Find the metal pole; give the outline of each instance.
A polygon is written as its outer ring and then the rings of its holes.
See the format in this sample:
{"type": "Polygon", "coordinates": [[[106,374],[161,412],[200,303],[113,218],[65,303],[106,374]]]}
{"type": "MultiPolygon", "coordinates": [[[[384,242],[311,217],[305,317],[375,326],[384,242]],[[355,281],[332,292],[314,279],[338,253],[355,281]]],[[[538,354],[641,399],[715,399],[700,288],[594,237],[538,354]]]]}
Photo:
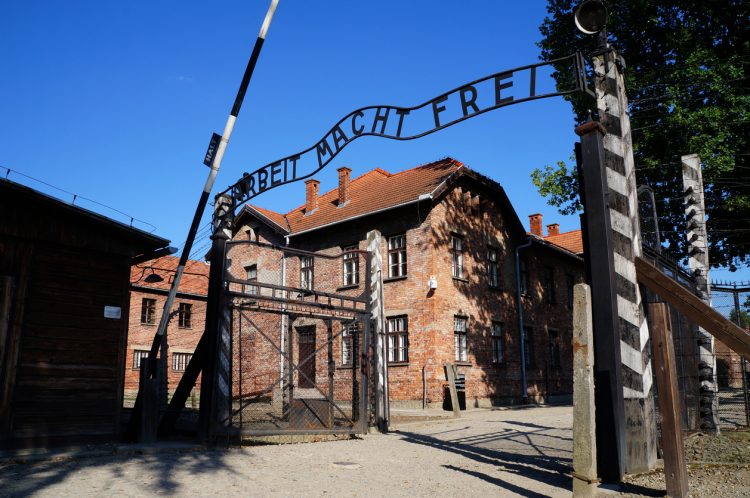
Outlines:
{"type": "Polygon", "coordinates": [[[522,285],[520,271],[520,251],[529,248],[532,243],[530,237],[526,243],[516,247],[515,252],[516,298],[517,310],[518,332],[518,336],[520,340],[520,346],[519,344],[521,363],[521,374],[522,404],[528,403],[526,361],[525,351],[525,337],[523,313],[522,291],[521,288],[522,285]]]}
{"type": "Polygon", "coordinates": [[[164,334],[169,320],[169,316],[185,266],[193,245],[198,226],[202,217],[211,191],[220,168],[223,157],[237,118],[269,26],[279,0],[272,0],[263,23],[244,74],[231,111],[226,123],[225,128],[214,157],[211,162],[210,171],[201,194],[175,274],[173,282],[163,309],[159,325],[149,355],[149,368],[153,373],[153,368],[161,338],[164,334]]]}
{"type": "MultiPolygon", "coordinates": [[[[202,191],[199,200],[175,274],[173,281],[163,308],[159,324],[149,354],[147,366],[150,379],[154,376],[158,351],[162,337],[165,333],[169,321],[169,317],[186,264],[193,245],[196,234],[222,161],[252,75],[274,13],[278,4],[278,0],[272,0],[262,25],[246,68],[231,111],[226,123],[224,131],[210,164],[210,170],[202,191]]],[[[137,396],[134,412],[139,412],[139,400],[137,396]]]]}

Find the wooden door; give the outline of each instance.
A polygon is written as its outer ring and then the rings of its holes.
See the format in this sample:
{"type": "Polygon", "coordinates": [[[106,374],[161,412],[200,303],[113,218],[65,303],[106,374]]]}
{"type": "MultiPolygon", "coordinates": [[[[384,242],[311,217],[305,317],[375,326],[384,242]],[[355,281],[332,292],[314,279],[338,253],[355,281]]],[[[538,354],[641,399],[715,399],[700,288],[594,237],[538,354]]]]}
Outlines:
{"type": "Polygon", "coordinates": [[[303,388],[313,388],[315,385],[315,377],[316,365],[315,358],[316,336],[316,329],[314,325],[312,326],[298,327],[298,360],[299,376],[298,387],[303,388]]]}

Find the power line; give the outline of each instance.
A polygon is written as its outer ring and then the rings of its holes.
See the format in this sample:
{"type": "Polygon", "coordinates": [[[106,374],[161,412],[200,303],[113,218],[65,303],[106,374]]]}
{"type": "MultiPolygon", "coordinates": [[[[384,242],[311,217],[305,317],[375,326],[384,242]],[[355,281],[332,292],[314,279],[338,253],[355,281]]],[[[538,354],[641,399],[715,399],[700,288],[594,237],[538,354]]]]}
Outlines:
{"type": "Polygon", "coordinates": [[[130,219],[130,226],[132,227],[134,221],[147,225],[153,229],[149,232],[152,233],[158,228],[156,226],[143,220],[138,219],[128,214],[113,207],[94,200],[66,190],[39,179],[35,178],[13,169],[0,165],[3,169],[7,170],[5,176],[6,181],[11,173],[22,176],[51,188],[72,196],[71,205],[75,205],[76,200],[79,199],[92,203],[110,210],[122,215],[130,219]]]}

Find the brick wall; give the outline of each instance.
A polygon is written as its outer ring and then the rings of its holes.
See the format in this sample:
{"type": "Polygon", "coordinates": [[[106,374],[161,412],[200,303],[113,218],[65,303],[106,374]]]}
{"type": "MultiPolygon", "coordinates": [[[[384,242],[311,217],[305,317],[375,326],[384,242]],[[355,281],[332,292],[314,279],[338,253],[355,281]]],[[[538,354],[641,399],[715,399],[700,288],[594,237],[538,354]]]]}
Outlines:
{"type": "MultiPolygon", "coordinates": [[[[408,361],[389,364],[389,392],[392,405],[421,406],[424,380],[428,405],[441,406],[445,395],[445,362],[455,363],[454,317],[466,319],[467,360],[459,363],[458,372],[466,375],[467,403],[472,406],[517,402],[522,397],[520,350],[516,296],[515,247],[528,241],[526,235],[510,228],[509,216],[494,199],[496,192],[469,180],[463,180],[439,199],[410,205],[289,238],[291,247],[324,254],[340,255],[343,247],[355,245],[364,251],[367,231],[378,229],[382,234],[385,318],[406,317],[408,326],[408,361]],[[388,272],[388,238],[405,234],[407,249],[407,276],[390,278],[388,272]],[[462,245],[463,274],[457,278],[451,273],[452,237],[460,237],[462,245]],[[488,250],[497,252],[498,285],[491,287],[488,272],[488,250]],[[493,357],[493,324],[501,330],[502,361],[496,362],[493,357]],[[429,281],[433,276],[438,286],[430,290],[429,281]]],[[[527,396],[536,401],[572,394],[572,310],[568,305],[568,286],[583,281],[581,261],[535,237],[535,244],[521,252],[527,262],[530,285],[522,300],[526,327],[530,331],[531,357],[527,371],[527,396]]],[[[270,313],[246,313],[242,321],[236,310],[233,318],[234,336],[234,395],[256,396],[272,403],[280,400],[279,378],[283,370],[278,347],[281,343],[282,315],[270,313]]],[[[228,254],[231,275],[244,280],[247,267],[255,264],[260,282],[282,284],[282,252],[246,244],[232,246],[228,254]]],[[[341,259],[330,260],[315,258],[315,290],[355,295],[364,291],[365,259],[359,261],[359,286],[344,287],[341,259]]],[[[299,363],[299,329],[314,326],[314,346],[321,351],[315,357],[314,382],[322,388],[328,384],[327,324],[319,319],[297,318],[294,323],[293,361],[299,363]]],[[[131,371],[135,346],[150,346],[155,326],[140,325],[140,303],[146,292],[133,290],[125,389],[137,387],[137,372],[131,371]]],[[[351,399],[351,368],[342,364],[341,322],[332,322],[335,367],[335,399],[351,399]]],[[[203,331],[204,301],[194,302],[195,320],[192,331],[177,329],[175,322],[170,325],[170,352],[193,349],[203,331]]],[[[240,227],[234,240],[254,240],[284,246],[284,237],[257,221],[245,219],[246,226],[240,227]]],[[[300,286],[300,257],[286,257],[286,286],[300,286]]],[[[179,375],[170,374],[170,387],[174,388],[179,375]]],[[[293,372],[293,385],[299,386],[299,372],[293,372]]],[[[163,295],[157,295],[157,310],[161,310],[163,295]]]]}
{"type": "MultiPolygon", "coordinates": [[[[310,251],[339,255],[342,247],[354,244],[364,250],[367,231],[377,228],[383,235],[381,250],[383,257],[385,318],[406,317],[408,325],[408,361],[389,364],[389,394],[393,405],[421,405],[424,373],[427,400],[432,406],[443,403],[445,384],[444,362],[455,362],[454,341],[454,317],[459,316],[467,319],[467,361],[460,364],[458,372],[466,374],[467,398],[473,406],[517,401],[521,396],[520,352],[516,305],[515,246],[528,240],[522,234],[511,235],[499,206],[492,198],[492,193],[475,185],[462,183],[438,200],[432,208],[425,203],[411,205],[378,215],[291,237],[291,246],[310,251]],[[388,238],[402,233],[406,236],[408,275],[404,278],[388,278],[388,238]],[[454,235],[463,238],[463,277],[453,278],[451,272],[451,239],[454,235]],[[487,272],[487,256],[490,248],[498,252],[499,286],[490,288],[487,272]],[[503,362],[493,362],[492,323],[502,326],[503,362]],[[437,279],[437,289],[429,290],[430,277],[437,279]]],[[[533,358],[527,372],[528,394],[532,399],[542,400],[555,395],[569,395],[572,391],[572,310],[568,308],[567,289],[569,274],[574,284],[582,280],[581,261],[539,243],[526,250],[531,286],[523,301],[527,326],[531,332],[533,358]],[[556,298],[546,301],[542,284],[545,266],[550,268],[556,298]]],[[[325,265],[316,258],[316,289],[332,292],[351,292],[342,288],[342,271],[340,265],[325,265]]],[[[299,259],[293,258],[287,262],[287,285],[297,285],[299,277],[299,259]]],[[[318,361],[316,381],[324,382],[328,367],[318,361]]],[[[317,321],[318,341],[323,341],[324,323],[317,321]]],[[[339,365],[341,345],[337,339],[334,345],[334,354],[339,365]]],[[[364,279],[364,268],[360,267],[360,279],[364,279]]],[[[341,329],[334,323],[334,335],[341,329]]]]}
{"type": "MultiPolygon", "coordinates": [[[[134,266],[131,270],[131,283],[129,321],[124,377],[125,405],[132,403],[137,393],[140,373],[140,369],[134,367],[136,351],[149,351],[151,347],[161,316],[163,307],[177,266],[178,258],[168,256],[134,266]],[[154,312],[150,323],[142,323],[143,299],[151,299],[155,301],[154,312]],[[151,273],[161,277],[161,281],[151,283],[144,281],[151,273]]],[[[205,328],[206,297],[208,278],[208,264],[196,261],[189,261],[172,309],[172,315],[167,330],[167,386],[170,393],[176,388],[184,372],[175,367],[175,355],[192,354],[205,328]],[[191,305],[190,322],[180,326],[179,311],[181,303],[191,305]]],[[[197,401],[200,388],[200,376],[193,394],[197,401]]],[[[192,402],[189,398],[188,405],[192,402]]]]}
{"type": "MultiPolygon", "coordinates": [[[[164,293],[143,288],[131,290],[131,305],[129,319],[128,341],[125,368],[125,398],[133,398],[137,392],[140,374],[139,369],[134,368],[134,358],[136,350],[145,351],[150,350],[157,328],[166,297],[164,293]],[[156,300],[156,312],[153,324],[141,323],[141,311],[143,298],[156,300]]],[[[178,295],[172,311],[178,311],[180,303],[192,304],[192,322],[189,328],[179,326],[176,314],[171,320],[167,329],[168,357],[168,390],[173,392],[182,376],[183,371],[174,371],[173,366],[174,355],[187,353],[192,354],[205,328],[205,312],[206,306],[205,297],[178,295]]],[[[200,379],[195,392],[199,392],[200,379]]]]}

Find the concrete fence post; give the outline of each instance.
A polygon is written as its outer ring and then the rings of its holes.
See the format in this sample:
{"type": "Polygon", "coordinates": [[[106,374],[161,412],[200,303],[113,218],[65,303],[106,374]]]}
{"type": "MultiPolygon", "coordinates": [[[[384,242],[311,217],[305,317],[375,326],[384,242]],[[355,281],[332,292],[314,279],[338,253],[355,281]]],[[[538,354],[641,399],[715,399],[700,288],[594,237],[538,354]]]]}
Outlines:
{"type": "Polygon", "coordinates": [[[576,284],[574,288],[573,315],[573,372],[574,394],[573,421],[573,494],[575,498],[594,496],[598,481],[597,476],[597,451],[595,410],[593,325],[591,303],[591,290],[587,284],[576,284]]]}
{"type": "Polygon", "coordinates": [[[387,349],[384,326],[384,312],[382,275],[381,234],[377,229],[367,233],[367,249],[370,253],[371,301],[370,305],[371,319],[374,326],[372,327],[374,351],[373,360],[375,371],[375,411],[376,423],[380,431],[384,432],[388,431],[389,415],[388,392],[388,378],[386,358],[387,349]]]}
{"type": "Polygon", "coordinates": [[[635,271],[635,258],[641,256],[642,250],[638,212],[637,189],[628,106],[624,82],[625,62],[614,49],[609,49],[593,57],[598,110],[601,123],[608,133],[603,137],[608,201],[613,243],[620,349],[627,450],[626,471],[631,473],[653,469],[656,462],[656,426],[651,357],[650,337],[635,271]]]}
{"type": "MultiPolygon", "coordinates": [[[[688,259],[689,267],[695,280],[698,294],[703,301],[710,305],[711,299],[710,288],[708,246],[705,217],[704,189],[699,155],[693,154],[681,156],[683,181],[685,200],[685,211],[687,226],[688,259]]],[[[697,338],[699,353],[700,405],[700,429],[719,433],[717,388],[716,377],[716,362],[713,336],[705,331],[702,327],[698,327],[697,338]]]]}

